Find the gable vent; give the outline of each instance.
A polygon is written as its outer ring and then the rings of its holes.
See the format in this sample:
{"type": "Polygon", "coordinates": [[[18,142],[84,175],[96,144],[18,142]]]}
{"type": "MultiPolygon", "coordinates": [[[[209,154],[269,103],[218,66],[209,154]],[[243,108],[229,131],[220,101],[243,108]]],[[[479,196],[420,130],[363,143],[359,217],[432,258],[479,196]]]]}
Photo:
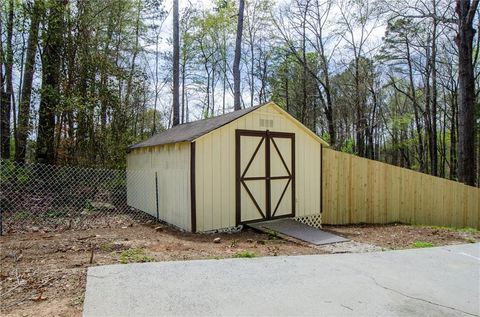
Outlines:
{"type": "Polygon", "coordinates": [[[269,119],[260,119],[260,125],[261,127],[272,128],[273,126],[273,120],[269,119]]]}

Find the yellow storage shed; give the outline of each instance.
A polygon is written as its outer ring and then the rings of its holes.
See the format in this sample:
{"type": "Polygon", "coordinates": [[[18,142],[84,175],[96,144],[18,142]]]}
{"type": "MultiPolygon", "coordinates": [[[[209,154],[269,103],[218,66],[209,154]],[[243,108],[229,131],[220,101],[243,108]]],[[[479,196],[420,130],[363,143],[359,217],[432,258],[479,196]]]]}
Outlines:
{"type": "Polygon", "coordinates": [[[322,148],[329,145],[273,102],[203,120],[182,124],[155,135],[145,141],[131,146],[127,158],[127,199],[129,205],[187,231],[201,232],[236,229],[245,223],[285,217],[291,217],[311,225],[320,225],[322,206],[321,189],[322,183],[322,148]]]}

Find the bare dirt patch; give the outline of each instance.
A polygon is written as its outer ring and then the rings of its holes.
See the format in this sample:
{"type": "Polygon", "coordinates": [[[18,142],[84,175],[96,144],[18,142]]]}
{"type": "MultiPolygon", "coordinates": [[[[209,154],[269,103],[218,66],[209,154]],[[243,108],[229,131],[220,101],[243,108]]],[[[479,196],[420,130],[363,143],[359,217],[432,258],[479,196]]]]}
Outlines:
{"type": "MultiPolygon", "coordinates": [[[[15,233],[0,237],[0,312],[2,316],[81,316],[84,296],[86,271],[89,266],[146,261],[167,261],[201,259],[216,259],[235,257],[317,254],[335,252],[326,248],[320,248],[281,239],[276,236],[247,230],[232,234],[196,234],[182,233],[162,224],[140,225],[136,224],[132,226],[121,226],[110,228],[48,232],[15,233]],[[218,243],[213,242],[215,238],[220,238],[218,243]]],[[[428,242],[434,245],[454,244],[480,241],[480,233],[476,231],[454,231],[441,228],[429,228],[400,225],[378,226],[366,225],[364,226],[325,226],[325,229],[351,239],[359,244],[369,244],[386,249],[399,249],[412,247],[413,242],[428,242]]]]}
{"type": "Polygon", "coordinates": [[[358,225],[336,226],[324,226],[324,229],[355,241],[371,244],[387,249],[402,249],[413,248],[417,246],[436,246],[480,242],[480,231],[473,229],[456,229],[441,227],[436,227],[414,226],[399,224],[392,224],[390,225],[358,225]]]}
{"type": "Polygon", "coordinates": [[[179,232],[165,225],[156,224],[152,225],[138,225],[110,228],[83,230],[69,230],[61,232],[40,232],[12,234],[0,237],[0,282],[0,312],[2,316],[81,316],[85,286],[86,271],[89,266],[148,261],[167,261],[201,259],[218,259],[230,257],[267,256],[285,255],[318,254],[324,252],[305,245],[280,239],[269,235],[248,230],[232,234],[192,234],[179,232]],[[213,242],[214,238],[220,238],[218,243],[213,242]]]}

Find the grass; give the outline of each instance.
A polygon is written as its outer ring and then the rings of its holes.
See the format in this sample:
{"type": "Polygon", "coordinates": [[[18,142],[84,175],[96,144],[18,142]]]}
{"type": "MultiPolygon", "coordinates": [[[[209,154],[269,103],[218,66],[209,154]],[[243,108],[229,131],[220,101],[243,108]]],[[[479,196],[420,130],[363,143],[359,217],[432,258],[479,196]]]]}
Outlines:
{"type": "Polygon", "coordinates": [[[32,215],[29,212],[25,211],[19,211],[21,212],[14,213],[12,217],[13,220],[16,221],[20,221],[29,219],[32,215]]]}
{"type": "Polygon", "coordinates": [[[219,255],[215,256],[210,256],[209,259],[220,260],[220,259],[224,259],[224,257],[222,256],[217,256],[219,255]]]}
{"type": "Polygon", "coordinates": [[[100,245],[100,249],[104,252],[109,252],[113,251],[114,247],[113,243],[108,242],[100,245]]]}
{"type": "Polygon", "coordinates": [[[454,228],[454,230],[467,233],[476,234],[474,233],[479,233],[480,231],[475,228],[467,227],[463,228],[454,228]]]}
{"type": "Polygon", "coordinates": [[[132,248],[134,249],[129,249],[121,252],[119,260],[120,263],[125,264],[129,263],[148,262],[153,262],[155,259],[152,257],[147,255],[144,249],[138,248],[132,248]]]}
{"type": "Polygon", "coordinates": [[[48,209],[47,212],[42,215],[43,217],[48,218],[60,218],[67,215],[66,211],[54,209],[48,209]]]}
{"type": "Polygon", "coordinates": [[[276,231],[272,230],[268,230],[267,233],[269,241],[270,240],[277,240],[278,238],[278,233],[276,231]]]}
{"type": "Polygon", "coordinates": [[[233,255],[234,258],[253,258],[257,256],[255,252],[251,252],[247,250],[243,250],[238,252],[233,255]]]}
{"type": "Polygon", "coordinates": [[[452,231],[459,232],[471,233],[472,234],[478,233],[480,232],[478,229],[470,227],[459,228],[455,227],[437,226],[424,226],[420,225],[419,227],[427,228],[431,229],[440,230],[452,231]]]}
{"type": "Polygon", "coordinates": [[[414,248],[427,248],[435,246],[432,244],[434,243],[421,241],[416,241],[411,244],[411,246],[414,248]]]}

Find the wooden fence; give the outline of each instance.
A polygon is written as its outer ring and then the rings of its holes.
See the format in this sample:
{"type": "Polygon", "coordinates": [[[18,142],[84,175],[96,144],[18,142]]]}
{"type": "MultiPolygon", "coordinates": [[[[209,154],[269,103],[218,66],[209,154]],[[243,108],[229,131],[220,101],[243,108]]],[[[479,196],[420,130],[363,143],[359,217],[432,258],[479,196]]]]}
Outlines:
{"type": "Polygon", "coordinates": [[[452,181],[379,162],[328,149],[323,149],[323,210],[322,223],[327,224],[386,223],[399,222],[412,224],[457,227],[471,227],[480,229],[480,189],[452,181]]]}

